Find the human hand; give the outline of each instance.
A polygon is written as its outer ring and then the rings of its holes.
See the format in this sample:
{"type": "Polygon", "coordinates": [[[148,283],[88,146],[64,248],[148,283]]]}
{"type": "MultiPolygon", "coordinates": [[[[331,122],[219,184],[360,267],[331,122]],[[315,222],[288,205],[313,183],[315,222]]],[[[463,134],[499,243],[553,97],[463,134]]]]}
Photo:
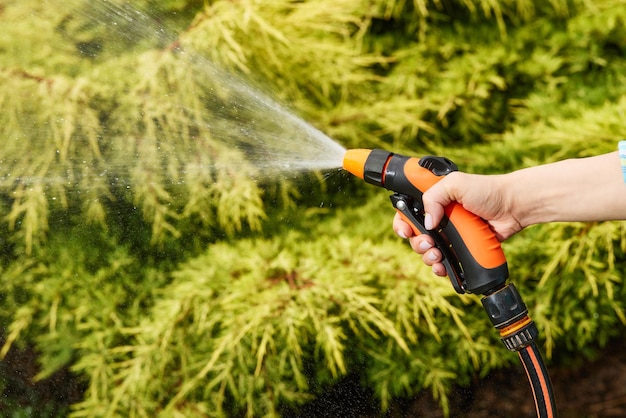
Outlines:
{"type": "MultiPolygon", "coordinates": [[[[424,193],[423,198],[425,213],[425,228],[434,229],[444,217],[444,207],[453,202],[457,202],[463,205],[465,209],[479,216],[487,222],[499,241],[503,241],[523,229],[523,225],[519,222],[514,213],[514,198],[508,190],[504,176],[496,176],[476,175],[459,172],[454,172],[449,174],[424,193]]],[[[393,229],[401,238],[408,238],[413,250],[422,256],[423,261],[426,265],[431,266],[434,273],[439,276],[447,276],[442,260],[441,251],[434,247],[434,239],[428,235],[413,231],[410,225],[403,221],[397,213],[393,221],[393,229]]]]}

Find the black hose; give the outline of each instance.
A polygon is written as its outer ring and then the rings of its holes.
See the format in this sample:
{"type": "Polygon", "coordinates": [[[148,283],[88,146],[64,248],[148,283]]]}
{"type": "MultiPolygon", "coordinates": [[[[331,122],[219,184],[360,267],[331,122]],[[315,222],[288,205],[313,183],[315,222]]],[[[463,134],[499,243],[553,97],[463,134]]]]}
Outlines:
{"type": "Polygon", "coordinates": [[[541,355],[535,343],[536,342],[532,342],[518,352],[520,359],[526,371],[533,394],[538,418],[553,418],[557,417],[556,403],[554,397],[552,386],[548,373],[541,355]]]}
{"type": "Polygon", "coordinates": [[[544,362],[535,342],[539,333],[537,327],[528,315],[528,310],[520,295],[513,284],[508,284],[488,294],[482,299],[482,303],[493,324],[498,331],[504,344],[509,350],[517,352],[524,367],[533,393],[538,418],[555,418],[557,414],[556,405],[551,383],[544,362]]]}

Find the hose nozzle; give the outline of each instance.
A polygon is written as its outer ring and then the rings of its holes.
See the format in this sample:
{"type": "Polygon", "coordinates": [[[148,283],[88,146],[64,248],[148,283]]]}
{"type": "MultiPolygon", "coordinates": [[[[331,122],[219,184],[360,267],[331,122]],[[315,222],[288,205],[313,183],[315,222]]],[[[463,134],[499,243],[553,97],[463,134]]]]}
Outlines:
{"type": "Polygon", "coordinates": [[[347,171],[371,184],[384,187],[385,174],[387,165],[390,159],[395,154],[381,149],[368,150],[370,149],[353,149],[347,151],[344,157],[343,166],[347,171]]]}
{"type": "Polygon", "coordinates": [[[368,149],[351,149],[346,151],[343,160],[343,168],[352,174],[362,179],[364,176],[364,172],[365,164],[368,158],[372,151],[368,149]]]}

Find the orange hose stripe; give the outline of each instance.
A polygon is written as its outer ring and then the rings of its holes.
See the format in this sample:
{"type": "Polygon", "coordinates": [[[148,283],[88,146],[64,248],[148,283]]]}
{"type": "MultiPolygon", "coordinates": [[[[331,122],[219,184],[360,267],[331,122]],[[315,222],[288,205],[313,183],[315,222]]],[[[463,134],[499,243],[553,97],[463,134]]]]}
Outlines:
{"type": "MultiPolygon", "coordinates": [[[[550,402],[550,398],[548,388],[548,383],[546,382],[544,373],[539,372],[538,375],[540,381],[541,389],[544,395],[544,401],[546,405],[546,409],[548,413],[548,417],[551,418],[553,417],[552,410],[553,412],[553,407],[550,402]]],[[[532,362],[536,370],[541,371],[541,366],[539,360],[538,360],[535,352],[533,348],[529,349],[529,353],[532,362]]]]}
{"type": "Polygon", "coordinates": [[[536,400],[537,399],[534,385],[532,384],[531,375],[524,361],[522,356],[521,351],[518,351],[518,355],[526,373],[528,381],[530,382],[530,385],[533,396],[534,401],[535,400],[536,414],[539,418],[540,414],[539,406],[536,400]]]}
{"type": "MultiPolygon", "coordinates": [[[[553,418],[553,406],[551,403],[551,399],[549,395],[548,387],[548,383],[546,382],[544,374],[541,371],[541,366],[534,349],[530,346],[526,348],[529,356],[534,367],[537,372],[537,376],[540,383],[542,393],[546,408],[548,418],[553,418]]],[[[530,375],[524,364],[526,371],[530,381],[530,375]]],[[[537,413],[539,417],[539,408],[536,403],[537,413]]],[[[531,384],[532,391],[535,396],[535,392],[531,384]]]]}

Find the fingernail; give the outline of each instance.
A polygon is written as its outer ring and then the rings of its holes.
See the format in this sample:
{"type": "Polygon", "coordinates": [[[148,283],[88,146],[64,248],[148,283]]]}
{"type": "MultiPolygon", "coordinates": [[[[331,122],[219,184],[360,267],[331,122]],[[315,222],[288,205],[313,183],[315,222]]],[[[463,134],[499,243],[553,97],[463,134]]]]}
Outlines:
{"type": "Polygon", "coordinates": [[[398,230],[397,233],[398,236],[403,239],[407,239],[408,238],[405,232],[401,230],[398,230]]]}
{"type": "Polygon", "coordinates": [[[428,230],[434,229],[433,228],[433,222],[432,217],[430,214],[426,213],[424,219],[424,227],[428,230]]]}
{"type": "Polygon", "coordinates": [[[432,252],[431,251],[428,255],[428,259],[431,261],[436,261],[438,257],[437,256],[437,255],[432,252]]]}
{"type": "Polygon", "coordinates": [[[430,249],[432,246],[429,242],[425,241],[421,241],[419,245],[419,248],[424,251],[430,249]]]}

